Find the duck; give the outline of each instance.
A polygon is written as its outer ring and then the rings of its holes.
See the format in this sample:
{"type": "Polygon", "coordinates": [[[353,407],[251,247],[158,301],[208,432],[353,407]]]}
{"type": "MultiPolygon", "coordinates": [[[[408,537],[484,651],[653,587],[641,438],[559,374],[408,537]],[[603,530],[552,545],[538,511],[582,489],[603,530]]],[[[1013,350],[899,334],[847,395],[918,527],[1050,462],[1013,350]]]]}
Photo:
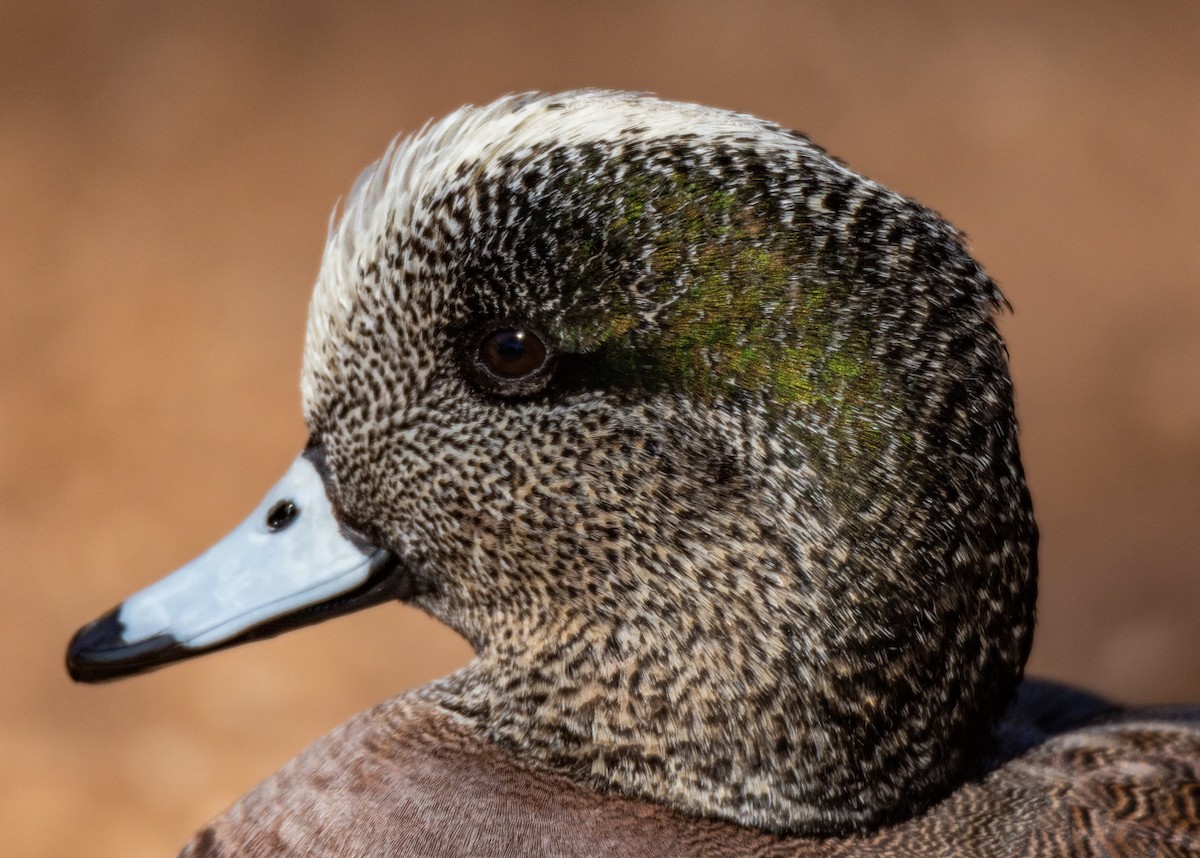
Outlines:
{"type": "Polygon", "coordinates": [[[79,630],[68,646],[67,669],[77,682],[110,681],[396,599],[422,609],[467,639],[475,655],[463,669],[375,706],[316,742],[195,834],[182,856],[831,856],[1200,855],[1200,707],[1124,708],[1079,690],[1023,677],[1035,620],[1038,534],[1020,455],[1012,385],[997,317],[1009,306],[955,228],[933,211],[857,173],[800,134],[751,116],[633,93],[584,90],[511,96],[458,111],[396,143],[360,177],[332,222],[309,310],[300,386],[309,443],[248,519],[207,552],[79,630]]]}

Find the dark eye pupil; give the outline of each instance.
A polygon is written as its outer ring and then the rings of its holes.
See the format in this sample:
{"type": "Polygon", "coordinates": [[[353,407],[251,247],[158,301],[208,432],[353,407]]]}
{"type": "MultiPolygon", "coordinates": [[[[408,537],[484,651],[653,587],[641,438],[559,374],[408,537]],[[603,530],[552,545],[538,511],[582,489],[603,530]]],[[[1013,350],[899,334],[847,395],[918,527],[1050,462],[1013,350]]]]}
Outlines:
{"type": "Polygon", "coordinates": [[[480,360],[490,372],[502,378],[513,379],[530,375],[540,369],[546,361],[546,349],[541,340],[532,332],[513,328],[504,328],[492,332],[483,339],[480,348],[480,360]]]}
{"type": "Polygon", "coordinates": [[[266,516],[266,524],[271,531],[281,531],[290,525],[298,515],[299,511],[295,504],[290,500],[285,499],[278,502],[271,507],[266,516]]]}
{"type": "Polygon", "coordinates": [[[522,337],[514,332],[504,332],[497,337],[497,352],[500,359],[505,362],[512,363],[520,360],[525,355],[525,348],[522,337]]]}

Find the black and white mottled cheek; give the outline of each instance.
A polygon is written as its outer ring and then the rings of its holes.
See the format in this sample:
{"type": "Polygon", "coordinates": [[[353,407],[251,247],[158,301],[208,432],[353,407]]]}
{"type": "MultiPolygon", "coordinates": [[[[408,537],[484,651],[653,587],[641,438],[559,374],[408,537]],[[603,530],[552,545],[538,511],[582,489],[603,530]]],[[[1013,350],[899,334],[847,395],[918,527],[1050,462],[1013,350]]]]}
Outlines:
{"type": "Polygon", "coordinates": [[[393,147],[358,183],[330,237],[311,305],[302,381],[305,421],[328,455],[331,491],[346,520],[362,524],[422,580],[411,599],[466,636],[479,651],[472,668],[428,691],[492,740],[603,788],[658,799],[692,812],[780,830],[841,830],[902,816],[937,799],[981,754],[994,718],[1012,695],[1031,637],[1036,533],[1021,467],[1004,348],[992,318],[1004,299],[951,226],[931,211],[853,172],[799,135],[751,117],[618,92],[514,97],[456,113],[393,147]],[[547,355],[546,373],[527,385],[504,387],[479,369],[481,338],[497,330],[535,332],[547,355]],[[749,738],[735,748],[719,738],[729,733],[749,738]]]}
{"type": "Polygon", "coordinates": [[[1178,707],[1126,712],[1089,695],[1028,681],[1013,699],[1031,643],[1038,536],[1021,466],[1006,352],[993,318],[1005,303],[956,230],[935,213],[859,175],[799,135],[752,117],[625,93],[583,91],[506,98],[484,108],[466,108],[397,144],[360,177],[332,231],[311,306],[301,385],[310,444],[247,520],[213,549],[79,631],[68,646],[67,670],[81,682],[112,679],[393,600],[413,603],[462,633],[477,650],[467,667],[364,712],[309,748],[199,833],[183,854],[838,855],[1182,854],[1196,844],[1197,712],[1178,707]]]}

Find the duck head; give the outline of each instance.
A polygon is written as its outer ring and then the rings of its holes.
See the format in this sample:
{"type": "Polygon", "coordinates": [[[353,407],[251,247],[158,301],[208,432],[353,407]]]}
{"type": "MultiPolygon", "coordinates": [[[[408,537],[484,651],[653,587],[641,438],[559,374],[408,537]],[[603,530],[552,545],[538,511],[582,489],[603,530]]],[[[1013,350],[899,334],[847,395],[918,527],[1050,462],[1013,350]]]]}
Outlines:
{"type": "Polygon", "coordinates": [[[249,519],[216,548],[78,632],[67,659],[73,677],[86,681],[117,677],[385,600],[408,600],[463,634],[477,651],[468,668],[416,691],[521,757],[606,789],[770,831],[821,834],[871,827],[919,811],[971,775],[1022,672],[1033,626],[1036,531],[1019,458],[1006,351],[992,319],[1004,300],[950,225],[932,212],[854,173],[799,135],[751,117],[624,93],[589,92],[507,98],[482,109],[464,109],[394,147],[358,181],[330,237],[310,309],[301,388],[311,444],[249,519]]]}

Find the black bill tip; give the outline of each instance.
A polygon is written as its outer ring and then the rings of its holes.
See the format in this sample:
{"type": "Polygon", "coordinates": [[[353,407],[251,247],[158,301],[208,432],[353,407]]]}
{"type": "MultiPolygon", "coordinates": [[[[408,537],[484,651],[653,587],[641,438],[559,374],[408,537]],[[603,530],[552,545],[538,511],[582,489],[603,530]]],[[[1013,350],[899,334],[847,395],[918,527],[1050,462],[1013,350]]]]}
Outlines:
{"type": "Polygon", "coordinates": [[[125,628],[119,617],[119,606],[79,629],[70,641],[66,658],[67,672],[74,681],[88,683],[102,682],[137,673],[186,656],[187,650],[169,635],[158,635],[132,643],[124,639],[125,628]]]}
{"type": "Polygon", "coordinates": [[[134,642],[126,641],[126,629],[120,618],[120,606],[82,627],[69,642],[66,660],[67,673],[77,682],[98,683],[147,672],[175,662],[256,640],[273,637],[282,633],[388,601],[405,601],[426,588],[418,577],[411,574],[390,551],[379,551],[371,562],[368,578],[357,587],[328,599],[267,620],[227,639],[199,647],[189,646],[169,634],[162,633],[134,642]]]}

